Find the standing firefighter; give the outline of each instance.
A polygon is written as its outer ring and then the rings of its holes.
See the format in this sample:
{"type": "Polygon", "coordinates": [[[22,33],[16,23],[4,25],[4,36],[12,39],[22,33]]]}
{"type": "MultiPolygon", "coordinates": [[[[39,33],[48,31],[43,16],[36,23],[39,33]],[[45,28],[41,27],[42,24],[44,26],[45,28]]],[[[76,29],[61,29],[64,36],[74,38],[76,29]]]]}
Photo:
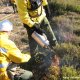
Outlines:
{"type": "Polygon", "coordinates": [[[16,0],[9,0],[9,2],[11,5],[13,9],[14,13],[17,13],[17,7],[15,1],[16,0]]]}
{"type": "MultiPolygon", "coordinates": [[[[9,39],[8,38],[12,29],[13,29],[12,23],[10,21],[6,20],[2,21],[0,23],[0,80],[26,80],[31,77],[32,77],[33,73],[32,75],[32,72],[25,70],[23,70],[19,71],[23,73],[20,75],[18,74],[17,76],[17,73],[12,74],[15,76],[13,78],[11,74],[11,77],[9,73],[9,76],[7,72],[9,71],[10,67],[10,63],[12,63],[13,62],[18,64],[19,63],[28,62],[31,56],[28,54],[22,54],[21,52],[17,47],[14,42],[9,39]]],[[[12,73],[12,70],[11,71],[12,73]]],[[[14,73],[14,70],[13,71],[14,73]]]]}
{"type": "Polygon", "coordinates": [[[35,40],[31,37],[32,33],[35,31],[40,34],[41,34],[41,36],[44,31],[45,33],[46,34],[49,41],[50,41],[50,45],[51,47],[56,45],[56,39],[51,27],[47,18],[48,16],[49,18],[48,8],[48,4],[47,0],[16,0],[16,3],[18,11],[20,18],[22,21],[24,26],[27,30],[29,42],[31,56],[35,55],[36,49],[38,45],[35,40]],[[48,13],[45,13],[46,12],[48,13]]]}

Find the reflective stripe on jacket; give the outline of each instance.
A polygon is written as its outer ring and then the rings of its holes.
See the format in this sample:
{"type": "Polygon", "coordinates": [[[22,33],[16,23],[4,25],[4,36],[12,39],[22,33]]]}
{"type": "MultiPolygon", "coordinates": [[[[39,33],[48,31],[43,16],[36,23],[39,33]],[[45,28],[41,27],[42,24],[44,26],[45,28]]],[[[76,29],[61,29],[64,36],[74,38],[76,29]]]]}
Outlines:
{"type": "Polygon", "coordinates": [[[0,80],[9,80],[9,79],[6,79],[6,75],[4,74],[6,71],[8,65],[11,61],[16,63],[27,62],[31,57],[29,54],[22,54],[13,41],[12,41],[8,39],[8,36],[7,33],[4,32],[0,32],[0,80]],[[4,76],[5,78],[3,79],[1,77],[4,76]],[[1,76],[2,75],[2,76],[1,76]],[[5,76],[4,75],[5,75],[5,76]]]}
{"type": "Polygon", "coordinates": [[[0,63],[0,68],[4,68],[8,66],[8,63],[2,63],[1,65],[0,63]]]}
{"type": "Polygon", "coordinates": [[[19,15],[23,23],[27,24],[30,28],[31,27],[36,23],[40,23],[46,15],[45,13],[45,9],[44,11],[43,6],[47,5],[47,3],[48,5],[47,0],[41,0],[43,1],[41,6],[37,9],[33,11],[29,11],[28,8],[30,7],[30,3],[29,0],[16,0],[16,2],[18,10],[19,15]],[[35,13],[41,13],[41,10],[40,9],[42,5],[42,14],[39,16],[34,18],[29,16],[29,14],[35,15],[35,13]]]}

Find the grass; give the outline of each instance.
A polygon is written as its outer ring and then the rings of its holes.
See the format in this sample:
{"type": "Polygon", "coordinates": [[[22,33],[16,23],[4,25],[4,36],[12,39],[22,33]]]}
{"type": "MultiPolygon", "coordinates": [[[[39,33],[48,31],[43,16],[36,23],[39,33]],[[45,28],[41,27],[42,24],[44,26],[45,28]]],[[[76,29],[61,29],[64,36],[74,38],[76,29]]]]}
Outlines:
{"type": "Polygon", "coordinates": [[[64,13],[69,11],[74,12],[80,13],[80,1],[78,0],[51,0],[49,1],[51,5],[51,7],[53,7],[52,11],[55,12],[57,13],[55,14],[64,14],[64,13]]]}

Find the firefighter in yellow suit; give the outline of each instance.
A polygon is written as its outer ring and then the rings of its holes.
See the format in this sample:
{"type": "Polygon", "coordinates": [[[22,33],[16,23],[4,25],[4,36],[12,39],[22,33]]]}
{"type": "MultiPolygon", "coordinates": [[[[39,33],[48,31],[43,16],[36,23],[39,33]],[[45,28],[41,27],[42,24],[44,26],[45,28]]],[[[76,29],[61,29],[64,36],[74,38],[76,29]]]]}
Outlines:
{"type": "Polygon", "coordinates": [[[44,31],[45,33],[46,34],[49,41],[50,41],[50,45],[51,47],[56,45],[57,41],[56,42],[56,38],[51,27],[49,22],[47,18],[49,18],[49,14],[50,14],[48,7],[48,3],[47,0],[16,0],[17,10],[18,8],[18,13],[22,22],[24,26],[27,30],[29,42],[31,56],[34,56],[35,55],[37,46],[39,46],[36,42],[31,36],[34,31],[35,31],[40,34],[41,34],[41,36],[44,31]]]}
{"type": "MultiPolygon", "coordinates": [[[[1,21],[0,24],[0,80],[12,80],[8,77],[7,72],[8,71],[6,71],[8,66],[11,62],[18,63],[28,62],[31,57],[29,54],[22,54],[21,52],[17,47],[14,42],[9,39],[9,37],[10,33],[13,28],[12,23],[8,20],[3,20],[5,21],[1,21]]],[[[27,73],[22,75],[26,75],[26,76],[22,76],[27,80],[28,77],[29,78],[33,75],[32,72],[28,71],[24,73],[27,73]],[[27,76],[27,78],[25,77],[27,76]]],[[[17,80],[19,80],[18,78],[17,80]]]]}
{"type": "Polygon", "coordinates": [[[16,0],[11,0],[9,1],[13,9],[14,13],[17,13],[17,7],[15,1],[16,0]]]}

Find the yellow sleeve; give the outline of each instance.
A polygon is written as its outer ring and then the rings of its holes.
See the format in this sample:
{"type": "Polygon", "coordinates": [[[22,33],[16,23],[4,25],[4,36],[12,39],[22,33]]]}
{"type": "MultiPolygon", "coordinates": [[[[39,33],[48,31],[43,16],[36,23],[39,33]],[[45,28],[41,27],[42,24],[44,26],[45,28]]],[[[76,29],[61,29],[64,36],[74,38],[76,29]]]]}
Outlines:
{"type": "Polygon", "coordinates": [[[7,50],[7,55],[10,60],[16,63],[28,62],[31,57],[29,54],[25,54],[27,55],[21,53],[21,52],[17,47],[14,42],[13,43],[10,39],[5,45],[5,46],[7,50]],[[8,45],[8,43],[9,43],[9,44],[8,45]]]}
{"type": "Polygon", "coordinates": [[[29,16],[27,8],[27,4],[26,3],[28,2],[24,2],[27,0],[16,0],[17,7],[19,15],[23,23],[27,24],[30,28],[31,27],[36,23],[34,22],[33,22],[29,16]]]}
{"type": "Polygon", "coordinates": [[[48,5],[48,4],[47,0],[42,0],[42,5],[44,6],[48,5]]]}

